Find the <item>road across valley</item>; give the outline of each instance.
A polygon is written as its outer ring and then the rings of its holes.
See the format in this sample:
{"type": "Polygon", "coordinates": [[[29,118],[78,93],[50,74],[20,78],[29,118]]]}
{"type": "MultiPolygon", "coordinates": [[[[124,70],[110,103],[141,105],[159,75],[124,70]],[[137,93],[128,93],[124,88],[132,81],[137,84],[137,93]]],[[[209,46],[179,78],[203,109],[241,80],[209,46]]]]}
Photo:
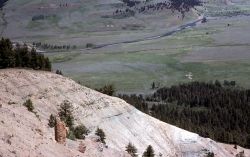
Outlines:
{"type": "Polygon", "coordinates": [[[153,40],[169,36],[181,31],[182,31],[188,28],[196,26],[197,24],[201,22],[204,18],[203,16],[202,18],[200,18],[196,20],[180,26],[173,30],[160,35],[150,36],[152,37],[147,37],[139,39],[130,40],[118,42],[104,44],[96,45],[91,49],[99,49],[104,47],[117,45],[122,44],[134,43],[143,41],[152,40],[153,40]]]}

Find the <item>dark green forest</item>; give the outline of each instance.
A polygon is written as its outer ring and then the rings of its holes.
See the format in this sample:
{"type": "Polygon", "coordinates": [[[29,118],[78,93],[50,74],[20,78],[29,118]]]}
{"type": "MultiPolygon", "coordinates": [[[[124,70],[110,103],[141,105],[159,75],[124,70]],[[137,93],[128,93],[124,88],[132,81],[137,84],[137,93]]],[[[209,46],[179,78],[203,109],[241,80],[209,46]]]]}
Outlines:
{"type": "Polygon", "coordinates": [[[21,45],[23,46],[16,44],[14,47],[12,43],[9,39],[4,39],[3,37],[0,41],[0,69],[9,68],[13,68],[17,67],[24,68],[31,68],[35,70],[42,70],[51,71],[51,64],[48,58],[43,55],[44,54],[37,53],[35,49],[29,50],[27,45],[21,45]]]}
{"type": "Polygon", "coordinates": [[[250,90],[241,88],[236,85],[235,81],[224,81],[224,83],[220,83],[219,81],[218,81],[208,83],[202,82],[194,82],[182,84],[170,87],[159,88],[154,94],[146,96],[138,95],[120,95],[118,96],[145,113],[149,114],[154,117],[165,122],[172,124],[184,129],[197,133],[202,136],[211,138],[220,142],[235,144],[250,148],[250,90]]]}

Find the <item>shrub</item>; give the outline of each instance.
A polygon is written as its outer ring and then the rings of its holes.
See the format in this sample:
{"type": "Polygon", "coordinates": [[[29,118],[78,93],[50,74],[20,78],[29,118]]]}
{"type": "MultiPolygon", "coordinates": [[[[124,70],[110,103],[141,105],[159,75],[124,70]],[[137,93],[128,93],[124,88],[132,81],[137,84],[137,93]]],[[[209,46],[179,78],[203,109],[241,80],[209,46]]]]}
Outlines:
{"type": "Polygon", "coordinates": [[[99,128],[98,127],[95,133],[95,135],[96,135],[100,137],[100,141],[105,144],[105,134],[103,130],[99,128]]]}
{"type": "Polygon", "coordinates": [[[33,112],[34,108],[32,101],[29,99],[25,102],[24,103],[23,105],[28,109],[28,111],[33,112]]]}
{"type": "Polygon", "coordinates": [[[73,131],[70,129],[67,135],[67,138],[73,140],[77,139],[76,138],[73,131]]]}
{"type": "Polygon", "coordinates": [[[244,153],[244,151],[239,152],[237,155],[236,153],[236,157],[246,157],[244,153]]]}
{"type": "Polygon", "coordinates": [[[61,70],[58,70],[57,68],[56,73],[56,74],[61,75],[63,75],[61,70]]]}
{"type": "Polygon", "coordinates": [[[214,153],[212,152],[208,152],[207,157],[214,157],[214,153]]]}
{"type": "Polygon", "coordinates": [[[84,125],[80,125],[76,127],[75,127],[73,132],[74,132],[75,137],[78,139],[85,139],[85,136],[83,135],[87,135],[89,131],[88,130],[84,125]]]}
{"type": "Polygon", "coordinates": [[[51,114],[49,119],[48,126],[52,128],[55,127],[56,123],[56,117],[52,114],[51,114]]]}

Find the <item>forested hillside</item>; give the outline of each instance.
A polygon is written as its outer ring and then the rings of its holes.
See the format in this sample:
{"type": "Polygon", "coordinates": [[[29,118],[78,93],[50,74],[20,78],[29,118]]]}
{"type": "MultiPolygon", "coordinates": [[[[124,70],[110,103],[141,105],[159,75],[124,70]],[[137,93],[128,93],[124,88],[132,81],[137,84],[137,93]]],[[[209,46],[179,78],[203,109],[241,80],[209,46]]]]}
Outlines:
{"type": "Polygon", "coordinates": [[[2,8],[5,2],[9,0],[0,0],[0,8],[2,8]]]}
{"type": "Polygon", "coordinates": [[[35,49],[34,48],[31,50],[28,49],[27,45],[22,45],[16,44],[14,48],[12,42],[8,39],[4,39],[3,37],[0,41],[0,69],[6,68],[23,67],[27,68],[31,68],[35,70],[42,70],[51,71],[51,64],[48,58],[43,55],[44,54],[37,53],[35,49]]]}
{"type": "Polygon", "coordinates": [[[245,147],[250,148],[250,90],[237,87],[234,81],[226,81],[222,85],[218,80],[213,83],[195,82],[173,86],[169,88],[167,87],[159,89],[152,95],[146,97],[133,95],[121,95],[119,96],[142,111],[151,115],[163,121],[191,131],[195,132],[204,137],[208,137],[218,141],[227,143],[238,144],[245,147]]]}

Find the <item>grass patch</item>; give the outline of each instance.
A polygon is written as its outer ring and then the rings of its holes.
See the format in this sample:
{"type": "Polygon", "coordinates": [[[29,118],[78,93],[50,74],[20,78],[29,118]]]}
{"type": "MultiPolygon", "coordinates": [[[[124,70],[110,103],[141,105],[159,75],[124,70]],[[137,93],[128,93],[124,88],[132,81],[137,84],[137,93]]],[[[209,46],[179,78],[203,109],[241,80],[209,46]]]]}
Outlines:
{"type": "Polygon", "coordinates": [[[56,54],[49,55],[49,59],[50,59],[52,63],[57,63],[66,62],[71,60],[80,55],[80,53],[69,53],[71,52],[64,53],[60,52],[59,54],[55,53],[56,54]]]}

